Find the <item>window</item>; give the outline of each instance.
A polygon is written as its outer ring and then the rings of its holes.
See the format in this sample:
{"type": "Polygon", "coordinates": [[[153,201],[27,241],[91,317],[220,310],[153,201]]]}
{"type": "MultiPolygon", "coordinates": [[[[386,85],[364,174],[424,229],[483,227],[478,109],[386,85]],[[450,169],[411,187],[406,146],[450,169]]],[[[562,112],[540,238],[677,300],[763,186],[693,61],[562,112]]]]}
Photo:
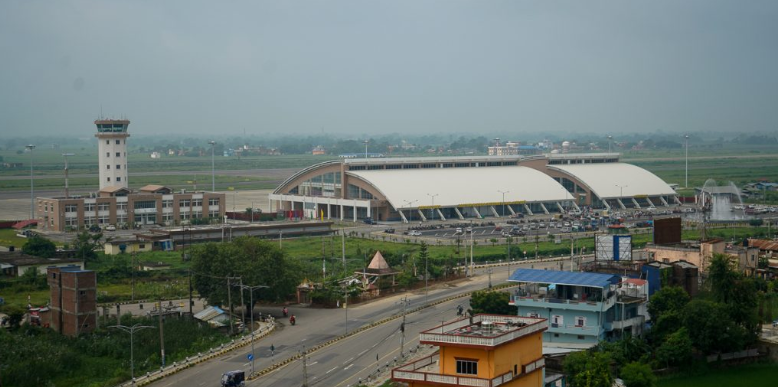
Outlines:
{"type": "Polygon", "coordinates": [[[540,315],[536,312],[530,312],[526,314],[528,315],[526,316],[533,318],[538,318],[539,316],[540,315]]]}
{"type": "Polygon", "coordinates": [[[95,203],[85,203],[85,211],[94,211],[95,209],[95,203]]]}
{"type": "Polygon", "coordinates": [[[219,198],[210,198],[208,204],[210,206],[218,206],[219,204],[219,198]]]}
{"type": "Polygon", "coordinates": [[[116,168],[114,169],[120,170],[121,169],[121,165],[116,165],[116,168]]]}
{"type": "Polygon", "coordinates": [[[119,139],[115,140],[115,144],[119,145],[121,142],[121,140],[117,140],[119,139]]]}
{"type": "Polygon", "coordinates": [[[477,366],[478,362],[473,360],[464,360],[456,359],[456,373],[460,374],[477,375],[478,371],[477,370],[477,366]]]}
{"type": "Polygon", "coordinates": [[[578,335],[577,338],[579,340],[584,340],[584,336],[582,335],[578,335]]]}
{"type": "Polygon", "coordinates": [[[156,201],[152,200],[147,200],[145,201],[138,201],[134,202],[134,207],[132,207],[136,210],[141,209],[155,209],[156,207],[156,201]]]}
{"type": "Polygon", "coordinates": [[[110,206],[109,203],[98,203],[98,211],[108,211],[110,206]]]}
{"type": "Polygon", "coordinates": [[[111,178],[109,177],[107,177],[107,181],[110,182],[111,180],[111,178]]]}
{"type": "Polygon", "coordinates": [[[106,152],[106,157],[110,157],[110,152],[106,152]]]}
{"type": "Polygon", "coordinates": [[[192,206],[195,207],[201,207],[202,205],[202,199],[193,199],[192,202],[192,206]]]}
{"type": "Polygon", "coordinates": [[[77,212],[78,210],[78,206],[74,204],[70,204],[65,206],[65,211],[66,213],[70,213],[77,212]]]}
{"type": "Polygon", "coordinates": [[[85,296],[86,295],[86,291],[85,290],[81,290],[80,292],[79,290],[79,294],[82,296],[85,296]]]}
{"type": "Polygon", "coordinates": [[[121,157],[121,153],[119,152],[117,152],[115,153],[116,157],[121,157]]]}
{"type": "Polygon", "coordinates": [[[586,317],[578,316],[576,316],[575,319],[575,323],[576,327],[582,327],[586,325],[586,317]]]}
{"type": "Polygon", "coordinates": [[[190,205],[191,201],[188,199],[181,199],[179,202],[179,207],[183,208],[186,207],[190,207],[190,205]]]}
{"type": "Polygon", "coordinates": [[[143,249],[145,248],[145,244],[139,244],[139,249],[143,249]]]}
{"type": "Polygon", "coordinates": [[[163,200],[162,203],[162,207],[165,208],[172,208],[173,206],[173,200],[163,200]]]}
{"type": "Polygon", "coordinates": [[[116,180],[118,182],[120,182],[121,181],[121,177],[117,177],[116,180]]]}
{"type": "Polygon", "coordinates": [[[552,319],[552,327],[559,327],[563,326],[563,316],[559,315],[553,315],[551,321],[552,319]]]}

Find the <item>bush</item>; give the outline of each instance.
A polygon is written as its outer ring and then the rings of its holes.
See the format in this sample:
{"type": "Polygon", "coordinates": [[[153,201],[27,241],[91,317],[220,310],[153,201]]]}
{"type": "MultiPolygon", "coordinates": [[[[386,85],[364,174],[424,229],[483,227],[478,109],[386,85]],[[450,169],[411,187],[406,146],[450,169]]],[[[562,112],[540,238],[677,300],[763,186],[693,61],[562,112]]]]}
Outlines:
{"type": "Polygon", "coordinates": [[[632,362],[623,367],[620,375],[626,387],[655,387],[657,379],[653,373],[649,365],[636,362],[632,362]]]}

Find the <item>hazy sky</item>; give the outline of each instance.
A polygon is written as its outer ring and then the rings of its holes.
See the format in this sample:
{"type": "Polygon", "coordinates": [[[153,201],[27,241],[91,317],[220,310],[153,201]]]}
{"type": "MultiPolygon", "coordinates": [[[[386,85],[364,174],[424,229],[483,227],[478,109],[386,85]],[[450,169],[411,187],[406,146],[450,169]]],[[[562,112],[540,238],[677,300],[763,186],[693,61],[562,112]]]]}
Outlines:
{"type": "Polygon", "coordinates": [[[125,115],[132,120],[130,132],[141,135],[169,133],[320,133],[467,133],[578,131],[596,132],[671,131],[772,131],[778,128],[778,1],[671,0],[667,1],[376,0],[176,1],[142,1],[0,0],[0,136],[72,132],[77,137],[91,136],[101,107],[105,116],[125,115]]]}

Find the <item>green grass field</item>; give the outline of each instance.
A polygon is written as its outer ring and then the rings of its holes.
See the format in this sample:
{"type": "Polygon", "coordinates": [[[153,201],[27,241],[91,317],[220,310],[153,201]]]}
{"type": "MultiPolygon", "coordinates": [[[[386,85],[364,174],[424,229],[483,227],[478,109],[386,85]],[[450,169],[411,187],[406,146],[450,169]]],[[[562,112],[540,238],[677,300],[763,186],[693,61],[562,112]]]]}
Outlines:
{"type": "Polygon", "coordinates": [[[27,239],[16,236],[18,230],[14,229],[0,229],[0,246],[14,246],[19,249],[26,243],[27,239]]]}
{"type": "Polygon", "coordinates": [[[774,363],[767,364],[758,364],[715,370],[708,370],[703,373],[692,375],[676,376],[660,379],[657,384],[657,387],[722,387],[745,386],[775,386],[778,381],[778,364],[774,363]]]}

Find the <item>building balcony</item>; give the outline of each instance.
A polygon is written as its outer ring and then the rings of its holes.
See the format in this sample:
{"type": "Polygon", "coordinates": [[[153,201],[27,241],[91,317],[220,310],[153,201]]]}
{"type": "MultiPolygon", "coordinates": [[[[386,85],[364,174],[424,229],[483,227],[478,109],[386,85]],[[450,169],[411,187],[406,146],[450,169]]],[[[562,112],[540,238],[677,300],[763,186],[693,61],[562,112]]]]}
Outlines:
{"type": "Polygon", "coordinates": [[[607,331],[608,330],[615,330],[613,329],[619,330],[636,326],[642,326],[645,322],[645,316],[638,316],[624,320],[609,322],[604,324],[607,331]]]}
{"type": "Polygon", "coordinates": [[[477,315],[472,318],[472,325],[469,319],[465,318],[453,321],[421,333],[419,338],[421,343],[436,345],[459,345],[493,347],[503,344],[533,333],[546,330],[548,326],[547,320],[538,318],[506,316],[498,315],[477,315]]]}
{"type": "Polygon", "coordinates": [[[593,301],[584,301],[565,299],[560,299],[546,296],[539,294],[530,294],[532,295],[522,296],[511,295],[509,304],[519,307],[548,308],[595,312],[605,311],[612,307],[615,303],[615,297],[608,298],[605,302],[593,301]]]}
{"type": "Polygon", "coordinates": [[[559,333],[577,335],[600,336],[603,330],[599,327],[595,326],[581,326],[573,325],[557,324],[551,323],[548,332],[553,333],[559,333]]]}
{"type": "Polygon", "coordinates": [[[545,362],[543,357],[522,366],[522,373],[518,375],[508,372],[497,376],[491,379],[480,378],[473,376],[468,376],[441,374],[439,370],[439,352],[435,354],[401,366],[392,370],[392,379],[403,382],[424,382],[442,385],[461,386],[488,387],[494,387],[502,385],[541,368],[545,367],[545,362]]]}

